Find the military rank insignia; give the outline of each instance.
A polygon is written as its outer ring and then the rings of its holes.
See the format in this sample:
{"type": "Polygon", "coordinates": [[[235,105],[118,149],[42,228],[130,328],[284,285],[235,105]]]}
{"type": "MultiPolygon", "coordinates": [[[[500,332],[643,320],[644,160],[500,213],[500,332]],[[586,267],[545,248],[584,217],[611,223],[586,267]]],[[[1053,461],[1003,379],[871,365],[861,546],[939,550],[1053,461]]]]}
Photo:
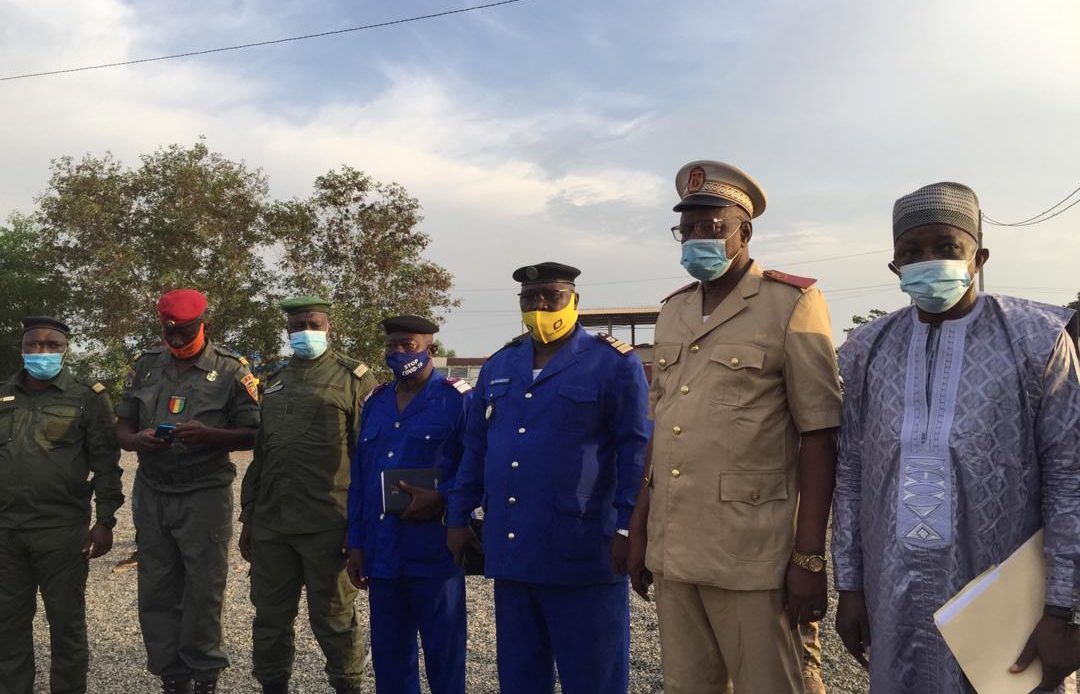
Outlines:
{"type": "Polygon", "coordinates": [[[241,380],[241,384],[244,385],[249,395],[254,401],[258,402],[258,396],[257,379],[250,373],[246,373],[241,380]]]}
{"type": "Polygon", "coordinates": [[[206,380],[210,382],[215,382],[218,378],[219,374],[217,370],[213,370],[206,374],[206,380]]]}
{"type": "Polygon", "coordinates": [[[185,410],[187,397],[174,395],[170,397],[168,404],[168,410],[171,414],[176,415],[180,414],[185,410]]]}
{"type": "Polygon", "coordinates": [[[630,345],[610,335],[601,332],[597,334],[597,338],[606,343],[621,354],[625,355],[633,351],[633,347],[630,345]]]}
{"type": "Polygon", "coordinates": [[[264,391],[264,395],[267,395],[278,392],[284,388],[284,382],[280,381],[269,385],[264,391]]]}

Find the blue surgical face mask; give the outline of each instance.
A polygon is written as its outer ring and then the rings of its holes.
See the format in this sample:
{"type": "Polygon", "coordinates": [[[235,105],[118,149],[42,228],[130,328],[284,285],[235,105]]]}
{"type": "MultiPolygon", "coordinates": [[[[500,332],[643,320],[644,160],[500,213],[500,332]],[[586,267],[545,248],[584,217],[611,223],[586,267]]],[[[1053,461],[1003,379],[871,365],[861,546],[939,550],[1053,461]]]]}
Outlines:
{"type": "Polygon", "coordinates": [[[728,259],[726,252],[726,239],[696,239],[682,242],[682,255],[681,264],[691,276],[703,282],[715,280],[727,272],[738,253],[728,259]]]}
{"type": "Polygon", "coordinates": [[[943,313],[958,303],[968,290],[972,283],[972,278],[968,270],[970,260],[930,260],[910,264],[899,267],[901,290],[908,294],[919,308],[929,313],[943,313]]]}
{"type": "Polygon", "coordinates": [[[387,365],[393,373],[396,379],[405,379],[420,373],[426,367],[430,360],[430,353],[426,350],[412,353],[406,352],[390,352],[386,354],[385,359],[387,365]]]}
{"type": "Polygon", "coordinates": [[[296,356],[301,359],[315,359],[323,355],[327,348],[327,331],[319,331],[305,330],[303,331],[293,332],[289,334],[289,340],[296,356]]]}
{"type": "Polygon", "coordinates": [[[64,353],[23,353],[22,356],[25,370],[33,378],[40,381],[45,381],[50,380],[58,375],[63,365],[64,353]]]}

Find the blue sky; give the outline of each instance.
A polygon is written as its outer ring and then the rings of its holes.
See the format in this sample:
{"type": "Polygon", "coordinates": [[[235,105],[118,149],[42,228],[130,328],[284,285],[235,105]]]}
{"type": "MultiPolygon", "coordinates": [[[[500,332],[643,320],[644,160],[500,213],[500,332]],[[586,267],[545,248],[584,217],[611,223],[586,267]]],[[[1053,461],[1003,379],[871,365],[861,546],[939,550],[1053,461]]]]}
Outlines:
{"type": "MultiPolygon", "coordinates": [[[[443,340],[464,355],[489,353],[520,330],[510,272],[519,265],[552,258],[580,266],[583,306],[650,305],[685,281],[671,236],[674,173],[685,161],[708,157],[732,162],[759,178],[769,195],[769,211],[756,221],[752,252],[765,266],[818,277],[830,304],[838,340],[853,314],[906,304],[888,270],[891,204],[898,195],[935,180],[957,180],[975,187],[988,214],[1003,220],[1036,214],[1080,184],[1080,50],[1073,34],[1080,18],[1076,2],[674,2],[658,0],[524,0],[516,4],[402,26],[198,58],[0,84],[5,165],[0,172],[0,215],[29,208],[46,181],[51,157],[111,150],[128,161],[161,145],[205,137],[212,148],[266,169],[277,197],[304,196],[316,175],[346,163],[402,185],[421,200],[432,244],[426,254],[452,271],[463,307],[446,318],[443,340]]],[[[352,26],[480,4],[479,0],[407,0],[374,2],[210,1],[183,6],[172,2],[1,0],[0,63],[5,74],[129,59],[352,26]]],[[[1019,232],[988,228],[987,289],[1065,304],[1079,291],[1080,207],[1051,222],[1019,232]]]]}

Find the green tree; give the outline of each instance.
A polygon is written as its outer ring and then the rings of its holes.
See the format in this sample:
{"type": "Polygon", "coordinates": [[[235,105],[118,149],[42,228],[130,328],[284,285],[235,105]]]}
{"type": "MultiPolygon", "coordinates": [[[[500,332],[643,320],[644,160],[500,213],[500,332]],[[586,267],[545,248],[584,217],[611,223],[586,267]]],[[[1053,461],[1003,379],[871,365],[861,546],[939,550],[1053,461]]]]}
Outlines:
{"type": "Polygon", "coordinates": [[[852,316],[852,326],[844,329],[844,333],[849,333],[862,325],[869,323],[878,318],[888,315],[888,312],[881,309],[871,308],[867,316],[857,315],[852,316]]]}
{"type": "Polygon", "coordinates": [[[0,226],[0,297],[4,298],[0,306],[0,380],[5,380],[22,367],[20,346],[21,330],[20,318],[27,315],[53,315],[63,319],[67,289],[64,277],[42,261],[40,250],[42,235],[29,218],[15,214],[10,218],[8,227],[0,226]]]}
{"type": "Polygon", "coordinates": [[[155,302],[164,291],[185,286],[199,289],[208,294],[210,331],[213,339],[250,357],[272,359],[280,351],[280,316],[273,304],[276,298],[274,278],[263,259],[276,240],[263,215],[269,203],[267,179],[261,172],[224,158],[200,141],[190,147],[170,146],[141,157],[139,166],[129,169],[113,156],[54,159],[48,188],[39,198],[35,219],[42,231],[45,261],[68,280],[69,297],[65,312],[79,332],[79,344],[87,353],[87,371],[117,389],[125,365],[141,350],[160,342],[155,302]]]}
{"type": "Polygon", "coordinates": [[[332,317],[337,348],[381,370],[383,350],[379,320],[391,314],[410,313],[434,318],[437,312],[460,304],[451,297],[452,275],[442,267],[421,257],[431,238],[416,228],[422,218],[419,203],[401,185],[377,182],[362,171],[346,166],[316,178],[311,198],[278,203],[271,212],[269,225],[276,230],[283,250],[280,262],[289,292],[321,294],[333,302],[332,317]]]}

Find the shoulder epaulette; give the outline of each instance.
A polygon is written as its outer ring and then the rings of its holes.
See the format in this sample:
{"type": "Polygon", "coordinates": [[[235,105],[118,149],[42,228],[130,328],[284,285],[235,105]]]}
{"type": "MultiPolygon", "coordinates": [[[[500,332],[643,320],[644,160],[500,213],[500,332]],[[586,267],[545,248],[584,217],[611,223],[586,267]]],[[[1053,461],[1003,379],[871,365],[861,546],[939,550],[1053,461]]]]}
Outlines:
{"type": "Polygon", "coordinates": [[[661,303],[665,303],[670,299],[680,294],[691,290],[696,288],[699,282],[692,282],[674,291],[661,299],[661,303]]]}
{"type": "Polygon", "coordinates": [[[365,403],[378,393],[382,392],[384,390],[392,384],[389,383],[380,383],[373,387],[368,393],[365,397],[363,401],[365,403]]]}
{"type": "Polygon", "coordinates": [[[473,389],[473,388],[467,381],[453,377],[446,377],[445,382],[460,393],[463,394],[467,393],[473,389]]]}
{"type": "Polygon", "coordinates": [[[248,361],[240,354],[223,346],[213,344],[214,351],[219,355],[227,357],[237,361],[244,366],[248,366],[248,361]]]}
{"type": "Polygon", "coordinates": [[[763,277],[767,279],[805,290],[813,286],[818,281],[814,278],[810,278],[793,275],[780,271],[771,269],[763,271],[763,277]]]}
{"type": "Polygon", "coordinates": [[[600,332],[595,335],[598,339],[617,351],[621,354],[625,355],[633,351],[634,348],[630,345],[606,333],[600,332]]]}
{"type": "Polygon", "coordinates": [[[91,387],[91,389],[94,393],[99,394],[106,391],[106,386],[99,382],[95,382],[91,387]]]}
{"type": "Polygon", "coordinates": [[[371,370],[367,365],[363,363],[359,363],[351,372],[356,379],[360,379],[371,370]]]}
{"type": "Polygon", "coordinates": [[[159,355],[166,349],[162,346],[158,346],[141,351],[139,355],[135,359],[136,362],[144,358],[159,355]]]}

